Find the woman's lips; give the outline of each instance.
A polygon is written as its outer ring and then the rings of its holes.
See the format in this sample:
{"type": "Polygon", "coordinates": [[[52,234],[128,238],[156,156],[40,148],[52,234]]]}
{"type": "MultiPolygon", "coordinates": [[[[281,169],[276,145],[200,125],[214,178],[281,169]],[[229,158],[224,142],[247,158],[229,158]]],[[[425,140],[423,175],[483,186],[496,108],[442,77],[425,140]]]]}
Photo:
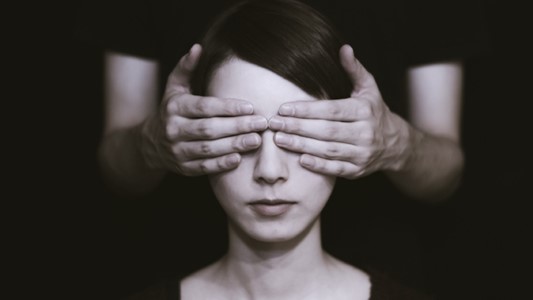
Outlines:
{"type": "Polygon", "coordinates": [[[296,202],[292,201],[280,200],[259,200],[257,201],[253,201],[249,203],[249,204],[253,211],[262,216],[269,217],[273,217],[281,215],[287,212],[296,202]]]}

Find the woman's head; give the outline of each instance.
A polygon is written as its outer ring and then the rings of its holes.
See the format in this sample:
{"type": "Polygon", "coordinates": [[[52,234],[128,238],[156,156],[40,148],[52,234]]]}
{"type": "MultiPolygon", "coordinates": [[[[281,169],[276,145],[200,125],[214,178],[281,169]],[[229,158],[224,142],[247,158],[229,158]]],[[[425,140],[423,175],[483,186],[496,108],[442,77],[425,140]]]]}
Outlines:
{"type": "Polygon", "coordinates": [[[202,41],[203,51],[191,80],[192,93],[203,96],[207,91],[207,86],[214,71],[229,58],[236,57],[267,69],[290,81],[309,94],[317,98],[330,99],[344,98],[349,96],[352,90],[352,83],[343,70],[339,60],[339,50],[344,42],[329,21],[314,9],[296,0],[254,0],[242,2],[230,8],[217,17],[209,28],[202,41]]]}
{"type": "MultiPolygon", "coordinates": [[[[276,114],[281,104],[297,100],[315,101],[319,99],[348,97],[353,88],[339,61],[338,53],[342,43],[328,22],[314,10],[298,2],[289,0],[246,1],[231,8],[216,19],[202,42],[203,52],[192,78],[193,93],[224,98],[245,99],[253,104],[255,113],[268,119],[276,114]]],[[[210,176],[210,183],[233,228],[256,240],[267,242],[287,241],[301,234],[317,220],[333,189],[335,178],[312,172],[302,167],[299,162],[300,155],[277,147],[273,140],[274,133],[267,129],[262,135],[262,143],[258,150],[242,154],[241,164],[234,170],[210,176]]]]}

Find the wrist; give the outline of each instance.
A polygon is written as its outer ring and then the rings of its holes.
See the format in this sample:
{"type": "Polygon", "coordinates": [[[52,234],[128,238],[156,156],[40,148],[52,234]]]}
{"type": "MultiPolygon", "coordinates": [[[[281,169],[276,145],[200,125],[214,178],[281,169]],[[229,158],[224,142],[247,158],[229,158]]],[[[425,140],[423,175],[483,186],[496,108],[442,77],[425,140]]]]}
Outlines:
{"type": "Polygon", "coordinates": [[[404,172],[410,169],[415,159],[417,146],[422,138],[422,133],[414,128],[398,115],[394,114],[393,115],[396,120],[395,126],[398,130],[396,136],[393,140],[394,144],[387,147],[394,153],[390,155],[392,159],[387,169],[390,171],[399,172],[404,172]]]}
{"type": "Polygon", "coordinates": [[[138,148],[142,158],[143,164],[147,170],[155,171],[156,170],[164,170],[164,165],[161,158],[161,147],[159,143],[162,138],[159,121],[155,116],[150,116],[137,126],[135,127],[134,131],[137,148],[138,148]]]}

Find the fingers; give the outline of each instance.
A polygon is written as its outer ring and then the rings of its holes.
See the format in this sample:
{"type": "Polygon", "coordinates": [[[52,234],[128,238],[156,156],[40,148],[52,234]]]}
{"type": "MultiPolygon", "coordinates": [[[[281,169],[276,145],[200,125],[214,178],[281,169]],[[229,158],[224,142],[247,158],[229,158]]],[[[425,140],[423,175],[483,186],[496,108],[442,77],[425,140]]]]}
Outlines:
{"type": "Polygon", "coordinates": [[[371,148],[364,146],[359,146],[345,143],[335,142],[328,142],[300,136],[298,135],[287,134],[282,132],[277,132],[274,136],[274,141],[278,147],[291,151],[291,152],[304,153],[330,160],[337,160],[349,162],[358,165],[363,166],[369,163],[372,159],[372,153],[371,148]]]}
{"type": "Polygon", "coordinates": [[[367,136],[371,134],[367,122],[353,122],[353,123],[324,120],[290,118],[286,118],[278,116],[274,116],[269,121],[269,128],[276,131],[283,131],[283,132],[325,141],[331,141],[349,143],[356,143],[359,139],[366,140],[367,136]]]}
{"type": "Polygon", "coordinates": [[[281,132],[277,132],[274,136],[274,140],[277,146],[288,150],[292,152],[306,153],[328,159],[348,161],[357,156],[357,147],[346,143],[330,142],[294,135],[288,134],[281,132]]]}
{"type": "Polygon", "coordinates": [[[246,116],[227,118],[186,119],[175,116],[170,118],[167,127],[167,137],[172,141],[209,140],[217,139],[244,133],[259,131],[263,131],[267,129],[268,125],[267,119],[261,116],[253,115],[255,116],[246,116]]]}
{"type": "Polygon", "coordinates": [[[191,48],[188,53],[181,58],[178,63],[169,76],[168,81],[167,90],[173,87],[180,90],[183,88],[189,88],[189,80],[190,76],[196,65],[199,59],[202,50],[200,44],[194,44],[191,48]]]}
{"type": "Polygon", "coordinates": [[[347,99],[329,100],[307,101],[298,101],[286,103],[280,106],[279,113],[280,115],[285,116],[306,119],[324,119],[334,121],[339,121],[350,122],[368,118],[371,114],[371,106],[365,99],[359,99],[349,98],[347,99]]]}
{"type": "Polygon", "coordinates": [[[197,96],[189,94],[178,94],[169,100],[166,107],[167,114],[172,115],[177,115],[189,118],[200,118],[222,116],[230,116],[247,115],[253,113],[253,105],[247,101],[236,99],[225,99],[213,97],[197,96]]]}
{"type": "Polygon", "coordinates": [[[174,153],[178,153],[179,156],[187,160],[193,160],[203,158],[213,158],[226,155],[237,152],[247,152],[258,148],[261,144],[262,140],[260,135],[256,133],[247,134],[229,137],[215,140],[193,141],[180,143],[173,146],[174,153]]]}
{"type": "Polygon", "coordinates": [[[377,88],[377,85],[373,77],[355,57],[352,47],[348,45],[343,45],[340,49],[339,53],[340,59],[341,64],[348,75],[351,79],[354,86],[354,92],[358,93],[359,92],[364,89],[371,88],[377,88]]]}
{"type": "Polygon", "coordinates": [[[182,165],[178,173],[188,176],[195,176],[211,174],[217,173],[230,170],[236,168],[239,164],[241,160],[241,156],[237,153],[233,153],[231,154],[215,158],[195,160],[187,162],[182,165]]]}
{"type": "Polygon", "coordinates": [[[347,178],[350,179],[354,179],[360,177],[364,175],[364,169],[354,164],[348,162],[335,160],[330,160],[305,154],[300,157],[300,164],[305,168],[311,171],[327,175],[347,178]]]}

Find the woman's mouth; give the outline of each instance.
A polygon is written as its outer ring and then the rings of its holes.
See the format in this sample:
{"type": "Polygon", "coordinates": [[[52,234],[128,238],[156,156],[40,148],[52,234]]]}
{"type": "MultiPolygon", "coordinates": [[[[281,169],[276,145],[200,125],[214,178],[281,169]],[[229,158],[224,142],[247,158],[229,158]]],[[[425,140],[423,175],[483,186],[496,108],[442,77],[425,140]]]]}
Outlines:
{"type": "Polygon", "coordinates": [[[264,200],[260,200],[249,202],[248,204],[252,209],[256,213],[262,216],[267,217],[274,217],[279,216],[287,212],[291,207],[298,202],[293,201],[281,200],[275,199],[277,200],[264,200]]]}

